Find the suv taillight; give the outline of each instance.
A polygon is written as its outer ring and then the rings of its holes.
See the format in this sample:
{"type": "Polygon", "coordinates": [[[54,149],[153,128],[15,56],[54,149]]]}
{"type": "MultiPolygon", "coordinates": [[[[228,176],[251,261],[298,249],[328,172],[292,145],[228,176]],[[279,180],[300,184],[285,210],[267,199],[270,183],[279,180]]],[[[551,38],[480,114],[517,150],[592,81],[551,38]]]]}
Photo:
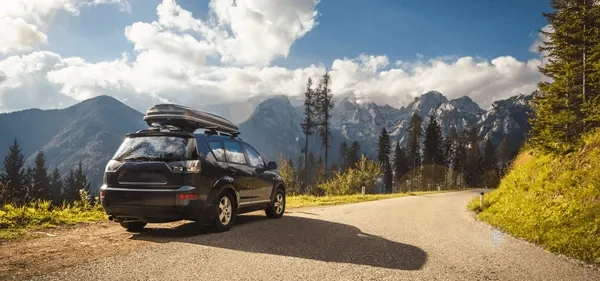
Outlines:
{"type": "Polygon", "coordinates": [[[186,161],[180,161],[167,163],[167,164],[171,170],[172,171],[176,173],[199,173],[200,171],[200,161],[198,160],[188,160],[186,161]]]}

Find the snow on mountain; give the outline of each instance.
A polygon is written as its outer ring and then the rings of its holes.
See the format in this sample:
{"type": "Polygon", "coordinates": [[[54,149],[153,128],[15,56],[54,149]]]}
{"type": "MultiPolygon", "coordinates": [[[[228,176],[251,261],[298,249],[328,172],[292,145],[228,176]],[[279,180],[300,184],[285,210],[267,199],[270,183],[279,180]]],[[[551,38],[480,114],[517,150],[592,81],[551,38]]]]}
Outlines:
{"type": "MultiPolygon", "coordinates": [[[[334,106],[331,119],[332,131],[329,162],[334,164],[339,156],[339,144],[344,141],[349,142],[358,141],[363,152],[373,158],[377,152],[377,139],[384,127],[390,132],[393,142],[399,140],[402,146],[406,142],[408,129],[412,115],[417,113],[423,120],[423,126],[426,127],[430,114],[435,113],[442,127],[443,134],[447,134],[451,127],[455,127],[458,131],[475,127],[480,128],[480,135],[491,139],[496,146],[504,136],[508,137],[513,145],[519,145],[529,130],[527,116],[531,110],[529,104],[532,95],[520,95],[504,100],[494,102],[488,111],[482,109],[471,98],[464,96],[450,101],[440,92],[430,91],[414,99],[407,107],[398,108],[362,101],[353,92],[334,97],[334,106]]],[[[264,100],[241,127],[251,132],[245,133],[242,129],[242,136],[250,134],[256,135],[258,142],[264,143],[264,135],[276,140],[264,145],[268,154],[273,155],[278,151],[284,152],[284,156],[297,159],[304,144],[304,137],[300,124],[303,118],[303,106],[299,101],[292,105],[284,95],[264,100]]],[[[309,150],[322,155],[322,145],[314,134],[309,139],[309,150]]]]}

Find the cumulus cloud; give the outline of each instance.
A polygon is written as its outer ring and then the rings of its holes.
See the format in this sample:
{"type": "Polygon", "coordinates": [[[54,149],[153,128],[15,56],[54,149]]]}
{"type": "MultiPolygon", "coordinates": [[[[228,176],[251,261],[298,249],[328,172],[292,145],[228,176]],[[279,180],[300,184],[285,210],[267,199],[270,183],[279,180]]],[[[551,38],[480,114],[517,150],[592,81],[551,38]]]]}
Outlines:
{"type": "Polygon", "coordinates": [[[32,50],[35,47],[48,42],[47,36],[42,29],[48,26],[53,17],[59,12],[65,12],[77,15],[82,7],[104,4],[116,4],[120,6],[122,10],[130,10],[129,3],[125,0],[11,0],[9,1],[3,1],[0,7],[0,41],[0,54],[5,54],[15,52],[23,52],[32,50]]]}
{"type": "Polygon", "coordinates": [[[361,99],[399,107],[405,105],[415,97],[427,91],[436,90],[453,99],[467,94],[483,107],[487,107],[495,100],[533,91],[542,75],[537,70],[540,60],[519,61],[509,56],[488,59],[469,57],[442,57],[427,60],[421,56],[412,61],[390,61],[386,55],[363,54],[353,58],[340,58],[327,65],[322,64],[293,69],[271,65],[274,60],[287,55],[292,44],[316,26],[316,9],[318,2],[313,0],[294,1],[284,4],[278,0],[238,1],[238,6],[234,8],[229,0],[211,0],[208,20],[200,20],[171,0],[163,0],[156,10],[158,20],[151,22],[137,22],[125,28],[124,35],[134,46],[134,54],[124,54],[115,60],[91,63],[82,58],[64,58],[49,52],[35,52],[25,56],[14,56],[0,62],[0,71],[5,73],[5,81],[0,83],[0,112],[31,107],[56,107],[58,102],[66,105],[102,94],[110,94],[142,112],[156,102],[174,102],[193,106],[243,100],[256,96],[283,94],[293,96],[302,96],[308,77],[316,79],[326,71],[330,72],[332,79],[332,90],[335,96],[351,92],[361,99]],[[36,97],[53,98],[51,103],[36,101],[36,97]],[[18,91],[23,91],[25,99],[17,101],[18,91]]]}

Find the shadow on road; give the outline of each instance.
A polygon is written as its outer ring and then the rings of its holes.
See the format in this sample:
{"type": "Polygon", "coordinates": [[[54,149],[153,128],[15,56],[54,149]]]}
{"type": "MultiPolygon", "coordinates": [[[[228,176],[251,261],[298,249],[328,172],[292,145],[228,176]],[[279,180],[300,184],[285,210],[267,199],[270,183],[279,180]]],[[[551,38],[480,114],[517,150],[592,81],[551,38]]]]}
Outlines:
{"type": "Polygon", "coordinates": [[[200,227],[195,223],[187,223],[171,229],[164,228],[156,229],[151,228],[141,233],[132,235],[132,239],[136,239],[162,243],[166,243],[174,241],[235,250],[241,251],[310,259],[321,261],[347,263],[393,269],[410,270],[420,270],[426,262],[428,256],[423,250],[414,246],[391,241],[383,238],[365,233],[353,226],[311,218],[285,216],[278,220],[269,220],[265,216],[243,215],[236,218],[236,224],[230,231],[222,233],[213,233],[209,231],[199,231],[200,227]]]}

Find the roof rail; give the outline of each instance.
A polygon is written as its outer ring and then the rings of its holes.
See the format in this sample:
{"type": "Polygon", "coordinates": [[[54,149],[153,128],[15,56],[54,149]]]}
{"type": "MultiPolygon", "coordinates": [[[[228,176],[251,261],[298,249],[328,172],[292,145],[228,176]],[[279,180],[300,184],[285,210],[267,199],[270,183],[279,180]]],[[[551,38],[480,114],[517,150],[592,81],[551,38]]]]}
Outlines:
{"type": "Polygon", "coordinates": [[[212,127],[209,128],[205,128],[205,132],[204,133],[208,135],[218,135],[227,136],[233,139],[238,137],[240,135],[240,131],[228,133],[222,132],[218,132],[220,131],[216,128],[212,127]]]}

